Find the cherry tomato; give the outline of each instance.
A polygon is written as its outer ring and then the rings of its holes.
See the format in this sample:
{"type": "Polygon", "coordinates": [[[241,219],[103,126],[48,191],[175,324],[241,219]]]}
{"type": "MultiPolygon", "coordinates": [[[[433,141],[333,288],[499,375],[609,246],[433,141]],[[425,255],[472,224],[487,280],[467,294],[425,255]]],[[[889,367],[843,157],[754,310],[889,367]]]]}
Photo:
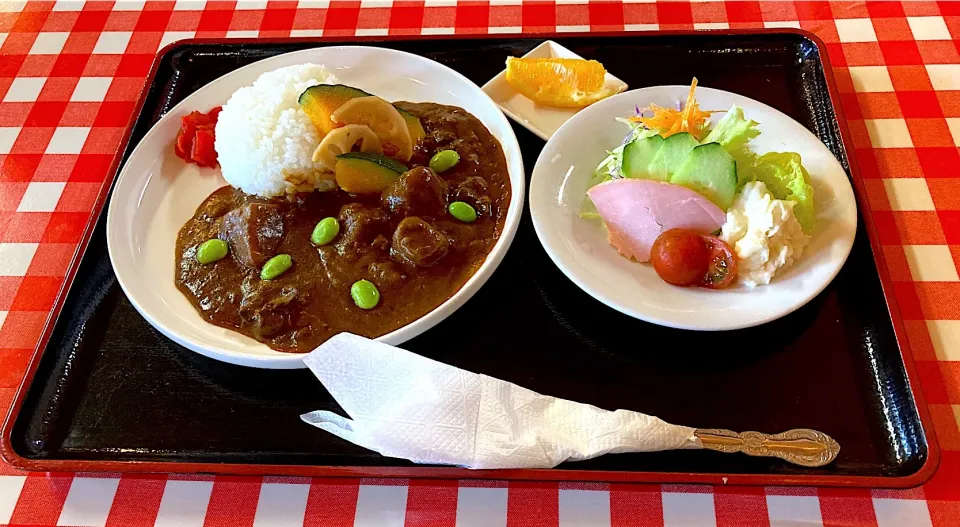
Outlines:
{"type": "Polygon", "coordinates": [[[703,275],[699,285],[706,288],[719,289],[725,288],[734,282],[737,274],[737,258],[731,246],[718,237],[710,235],[701,235],[703,241],[709,252],[707,272],[703,275]]]}
{"type": "Polygon", "coordinates": [[[708,271],[711,253],[700,234],[690,230],[682,229],[671,229],[660,234],[651,248],[651,261],[657,274],[666,282],[674,285],[687,286],[700,284],[708,271]]]}

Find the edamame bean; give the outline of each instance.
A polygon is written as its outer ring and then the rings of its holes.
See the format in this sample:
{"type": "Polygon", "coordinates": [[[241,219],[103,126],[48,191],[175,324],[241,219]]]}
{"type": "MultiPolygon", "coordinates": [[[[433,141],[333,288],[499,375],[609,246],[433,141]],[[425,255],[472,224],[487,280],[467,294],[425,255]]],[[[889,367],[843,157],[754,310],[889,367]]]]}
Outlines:
{"type": "Polygon", "coordinates": [[[280,254],[270,258],[263,266],[260,275],[262,280],[272,280],[277,278],[288,270],[292,265],[292,259],[290,255],[286,254],[280,254]]]}
{"type": "Polygon", "coordinates": [[[196,259],[201,264],[207,264],[212,263],[224,258],[228,253],[228,245],[225,241],[218,239],[210,239],[199,245],[196,252],[196,259]]]}
{"type": "Polygon", "coordinates": [[[331,242],[338,235],[340,227],[337,219],[333,217],[327,217],[317,223],[317,224],[311,235],[310,241],[317,246],[322,246],[331,242]]]}
{"type": "Polygon", "coordinates": [[[463,222],[470,223],[476,220],[477,216],[476,210],[469,204],[461,201],[457,201],[450,204],[448,208],[451,215],[463,222]]]}
{"type": "Polygon", "coordinates": [[[367,310],[372,309],[378,305],[380,297],[380,293],[373,283],[365,279],[361,279],[353,284],[350,291],[351,296],[355,303],[359,308],[367,310]]]}
{"type": "Polygon", "coordinates": [[[434,172],[439,173],[443,172],[452,168],[459,162],[460,158],[459,154],[453,150],[441,150],[434,155],[429,162],[429,166],[434,172]]]}

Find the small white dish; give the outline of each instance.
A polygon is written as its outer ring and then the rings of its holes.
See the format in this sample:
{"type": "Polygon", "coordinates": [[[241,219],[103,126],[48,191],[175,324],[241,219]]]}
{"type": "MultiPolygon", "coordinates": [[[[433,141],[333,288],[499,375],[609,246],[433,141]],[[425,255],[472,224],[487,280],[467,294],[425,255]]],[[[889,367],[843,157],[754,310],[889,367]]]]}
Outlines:
{"type": "Polygon", "coordinates": [[[506,157],[512,192],[503,233],[482,265],[456,294],[425,316],[376,340],[397,346],[432,327],[464,304],[492,274],[511,244],[524,207],[525,175],[519,147],[510,123],[493,102],[474,83],[448,67],[420,56],[393,50],[363,46],[340,46],[305,50],[272,57],[233,71],[197,90],[163,116],[137,145],[117,178],[108,211],[107,238],[111,261],[119,283],[134,306],[148,322],[172,340],[207,357],[238,365],[274,369],[303,368],[302,354],[282,353],[241,334],[207,323],[175,285],[175,244],[178,231],[210,193],[226,184],[218,169],[201,169],[176,157],[172,148],[183,116],[193,110],[205,111],[225,103],[236,89],[251,84],[261,73],[285,66],[310,62],[325,65],[343,84],[352,85],[392,101],[427,101],[460,106],[475,115],[500,142],[506,157]]]}
{"type": "MultiPolygon", "coordinates": [[[[558,108],[539,105],[522,95],[507,83],[505,69],[483,86],[482,90],[510,117],[544,140],[548,140],[565,122],[582,110],[577,108],[558,108]]],[[[523,58],[583,58],[554,41],[547,40],[523,56],[523,58]]],[[[605,77],[605,87],[616,94],[627,89],[628,85],[608,72],[605,77]]]]}
{"type": "MultiPolygon", "coordinates": [[[[822,142],[799,123],[775,109],[746,97],[715,89],[698,87],[697,98],[701,108],[724,110],[735,104],[742,106],[747,117],[760,123],[761,135],[750,143],[753,152],[792,151],[800,154],[813,183],[818,223],[800,261],[776,276],[770,284],[752,289],[739,284],[724,290],[675,287],[661,281],[651,265],[628,260],[609,245],[605,229],[600,221],[579,218],[588,179],[609,150],[621,143],[628,129],[613,119],[634,114],[635,106],[644,107],[652,103],[669,108],[686,98],[690,86],[658,86],[621,93],[590,106],[565,123],[546,144],[535,165],[529,191],[529,204],[534,227],[547,253],[566,276],[597,300],[632,317],[665,326],[695,330],[731,330],[759,325],[791,313],[815,297],[834,279],[849,255],[856,232],[857,214],[855,197],[844,169],[822,142]]],[[[723,114],[713,115],[714,124],[723,114]]]]}

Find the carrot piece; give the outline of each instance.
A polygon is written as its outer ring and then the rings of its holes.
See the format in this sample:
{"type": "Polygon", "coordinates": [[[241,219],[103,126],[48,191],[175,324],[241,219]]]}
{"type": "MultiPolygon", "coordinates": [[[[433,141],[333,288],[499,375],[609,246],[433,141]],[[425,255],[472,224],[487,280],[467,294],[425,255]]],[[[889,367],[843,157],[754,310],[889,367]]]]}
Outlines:
{"type": "Polygon", "coordinates": [[[691,84],[687,99],[682,111],[671,108],[665,108],[652,104],[647,108],[654,113],[652,117],[635,116],[628,119],[634,122],[640,122],[649,129],[657,131],[662,137],[666,138],[681,132],[687,132],[694,136],[699,142],[703,137],[707,120],[714,111],[701,111],[695,97],[695,91],[699,81],[695,77],[691,84]]]}

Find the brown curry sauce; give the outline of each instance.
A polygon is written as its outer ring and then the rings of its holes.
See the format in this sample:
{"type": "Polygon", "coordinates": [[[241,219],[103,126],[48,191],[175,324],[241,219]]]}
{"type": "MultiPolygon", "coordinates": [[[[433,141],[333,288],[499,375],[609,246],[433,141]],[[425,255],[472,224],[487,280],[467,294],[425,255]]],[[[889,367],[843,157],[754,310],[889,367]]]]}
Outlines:
{"type": "Polygon", "coordinates": [[[414,167],[382,194],[353,195],[340,191],[304,193],[292,199],[263,199],[226,186],[212,193],[179,232],[176,247],[177,286],[207,321],[255,338],[274,349],[287,352],[307,352],[335,334],[346,331],[373,338],[391,332],[427,314],[456,293],[481,265],[503,230],[511,193],[508,171],[502,147],[479,120],[461,108],[430,103],[396,103],[401,108],[419,116],[427,137],[418,144],[409,165],[414,167]],[[358,308],[350,297],[350,286],[359,279],[371,280],[380,292],[380,303],[370,311],[358,308]],[[196,261],[197,245],[216,237],[229,241],[231,253],[219,262],[203,265],[196,261]],[[318,248],[311,244],[310,236],[318,221],[329,216],[338,217],[341,232],[332,243],[318,248]],[[260,280],[260,267],[265,259],[284,253],[292,256],[293,267],[276,280],[260,280]],[[438,175],[424,168],[434,153],[445,148],[458,151],[461,161],[453,168],[438,175]],[[477,209],[477,221],[463,224],[445,210],[452,201],[465,201],[477,209]]]}

